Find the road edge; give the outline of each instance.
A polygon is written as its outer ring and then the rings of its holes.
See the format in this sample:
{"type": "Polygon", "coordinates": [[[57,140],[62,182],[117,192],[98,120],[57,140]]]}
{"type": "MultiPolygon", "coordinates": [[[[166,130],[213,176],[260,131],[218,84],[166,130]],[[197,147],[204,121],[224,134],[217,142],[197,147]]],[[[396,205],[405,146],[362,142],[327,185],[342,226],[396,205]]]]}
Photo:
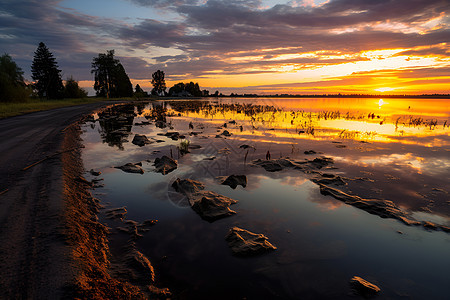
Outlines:
{"type": "Polygon", "coordinates": [[[108,244],[108,228],[99,222],[97,216],[100,206],[98,200],[94,198],[89,190],[92,185],[82,176],[85,171],[82,163],[81,154],[82,145],[80,136],[81,132],[79,121],[68,126],[65,131],[62,149],[75,149],[71,151],[63,151],[61,156],[63,172],[63,197],[66,207],[64,217],[64,234],[71,249],[71,258],[75,275],[74,281],[64,288],[64,298],[99,299],[142,299],[146,298],[140,289],[124,281],[112,277],[109,270],[110,263],[109,259],[110,255],[108,244]]]}

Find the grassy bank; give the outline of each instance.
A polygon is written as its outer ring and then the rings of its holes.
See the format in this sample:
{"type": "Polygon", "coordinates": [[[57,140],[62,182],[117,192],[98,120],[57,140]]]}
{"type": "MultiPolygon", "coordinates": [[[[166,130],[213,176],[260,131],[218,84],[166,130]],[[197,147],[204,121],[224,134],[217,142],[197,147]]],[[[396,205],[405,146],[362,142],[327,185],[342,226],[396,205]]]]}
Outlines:
{"type": "Polygon", "coordinates": [[[57,108],[77,105],[91,103],[108,100],[109,101],[119,101],[134,100],[134,98],[113,98],[109,99],[103,98],[89,97],[91,98],[68,99],[56,100],[41,100],[37,99],[26,102],[16,103],[0,103],[0,119],[24,114],[39,111],[47,110],[57,108]]]}

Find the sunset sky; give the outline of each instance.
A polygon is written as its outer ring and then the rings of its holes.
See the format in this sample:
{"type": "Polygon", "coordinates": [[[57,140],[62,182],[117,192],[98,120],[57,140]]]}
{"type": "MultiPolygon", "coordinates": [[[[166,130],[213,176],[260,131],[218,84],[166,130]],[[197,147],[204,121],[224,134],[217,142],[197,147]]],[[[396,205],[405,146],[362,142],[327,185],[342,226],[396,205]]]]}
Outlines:
{"type": "Polygon", "coordinates": [[[216,1],[196,0],[34,0],[0,0],[0,53],[9,53],[24,71],[26,79],[31,80],[30,66],[38,43],[44,42],[57,59],[64,79],[71,75],[92,94],[93,77],[90,73],[92,58],[102,52],[113,49],[125,68],[134,85],[138,83],[147,91],[151,90],[151,74],[159,69],[165,71],[168,88],[180,81],[193,81],[212,92],[218,90],[223,93],[294,94],[351,93],[415,94],[428,93],[450,93],[450,0],[355,0],[253,1],[231,0],[216,1]]]}

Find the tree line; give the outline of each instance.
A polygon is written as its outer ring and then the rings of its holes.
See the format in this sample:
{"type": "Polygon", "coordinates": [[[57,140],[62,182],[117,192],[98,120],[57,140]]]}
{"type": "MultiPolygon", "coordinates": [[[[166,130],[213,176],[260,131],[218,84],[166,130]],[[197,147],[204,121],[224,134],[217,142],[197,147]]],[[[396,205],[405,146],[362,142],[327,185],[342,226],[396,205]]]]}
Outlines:
{"type": "MultiPolygon", "coordinates": [[[[24,80],[22,69],[17,65],[9,54],[0,55],[0,102],[23,102],[31,97],[45,99],[82,98],[87,97],[87,92],[79,86],[78,82],[70,75],[64,82],[56,59],[45,44],[41,42],[34,53],[31,69],[33,82],[28,84],[24,80]]],[[[151,96],[141,88],[139,84],[136,85],[134,91],[131,81],[119,59],[114,57],[114,50],[107,50],[106,53],[100,53],[92,59],[91,72],[94,76],[94,89],[98,97],[114,98],[125,97],[146,97],[151,96]]],[[[152,74],[151,83],[153,87],[150,95],[159,96],[186,97],[201,97],[210,96],[209,91],[200,89],[198,83],[177,83],[166,92],[165,72],[158,70],[152,74]]],[[[219,96],[218,90],[211,96],[219,96]]]]}

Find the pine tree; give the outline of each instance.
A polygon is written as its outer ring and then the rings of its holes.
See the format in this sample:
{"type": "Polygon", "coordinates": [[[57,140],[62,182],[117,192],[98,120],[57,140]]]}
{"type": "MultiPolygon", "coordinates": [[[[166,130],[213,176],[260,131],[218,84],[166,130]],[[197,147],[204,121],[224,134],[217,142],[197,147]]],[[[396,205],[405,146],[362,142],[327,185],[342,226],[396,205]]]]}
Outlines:
{"type": "Polygon", "coordinates": [[[144,93],[144,91],[140,86],[139,84],[136,84],[135,91],[135,93],[144,93]]]}
{"type": "Polygon", "coordinates": [[[61,70],[58,69],[58,65],[53,55],[42,41],[38,47],[35,53],[31,68],[32,73],[32,77],[35,82],[34,86],[40,98],[55,99],[63,97],[63,89],[64,89],[61,77],[61,70]]]}
{"type": "Polygon", "coordinates": [[[129,78],[122,64],[118,63],[115,69],[114,79],[116,82],[116,88],[115,92],[114,97],[132,97],[133,95],[133,87],[129,78]]]}

